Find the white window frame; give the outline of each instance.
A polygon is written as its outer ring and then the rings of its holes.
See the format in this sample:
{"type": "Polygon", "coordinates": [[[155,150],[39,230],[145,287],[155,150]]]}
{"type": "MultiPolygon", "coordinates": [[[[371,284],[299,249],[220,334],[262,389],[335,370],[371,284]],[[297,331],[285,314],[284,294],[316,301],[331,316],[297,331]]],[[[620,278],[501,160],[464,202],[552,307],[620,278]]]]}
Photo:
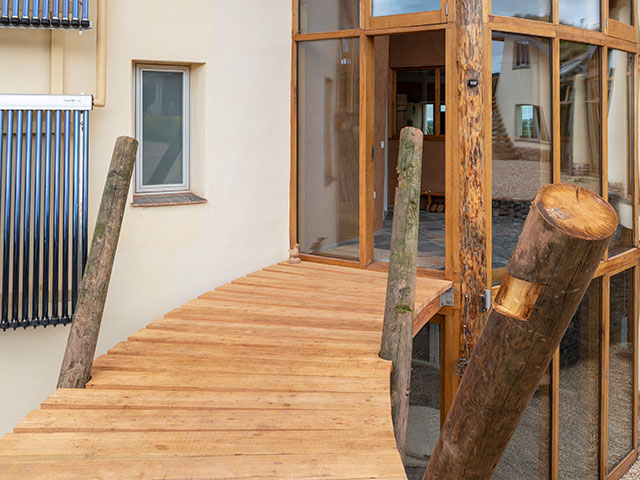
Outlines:
{"type": "Polygon", "coordinates": [[[140,194],[165,193],[174,193],[190,191],[190,67],[186,65],[170,65],[136,64],[135,69],[135,136],[139,143],[136,165],[136,184],[135,193],[140,194]],[[143,185],[143,141],[142,137],[143,105],[143,73],[146,71],[178,72],[183,74],[183,152],[182,156],[183,168],[183,178],[181,183],[157,185],[143,185]]]}

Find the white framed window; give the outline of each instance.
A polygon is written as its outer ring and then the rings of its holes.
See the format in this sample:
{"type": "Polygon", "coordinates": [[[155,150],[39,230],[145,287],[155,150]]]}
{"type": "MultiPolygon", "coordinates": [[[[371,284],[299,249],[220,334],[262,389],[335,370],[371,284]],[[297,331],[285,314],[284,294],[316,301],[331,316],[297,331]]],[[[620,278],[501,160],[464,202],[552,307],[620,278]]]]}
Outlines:
{"type": "Polygon", "coordinates": [[[136,167],[136,193],[161,193],[182,192],[190,190],[190,154],[190,83],[189,76],[190,70],[188,66],[155,65],[137,64],[135,70],[135,112],[136,134],[139,145],[136,167]]]}

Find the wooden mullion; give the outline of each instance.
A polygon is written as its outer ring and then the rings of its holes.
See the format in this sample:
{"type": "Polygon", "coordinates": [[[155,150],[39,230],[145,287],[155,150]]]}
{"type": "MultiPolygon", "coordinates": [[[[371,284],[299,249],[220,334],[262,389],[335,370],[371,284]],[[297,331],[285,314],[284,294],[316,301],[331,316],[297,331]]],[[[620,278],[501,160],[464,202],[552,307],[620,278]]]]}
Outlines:
{"type": "Polygon", "coordinates": [[[360,0],[360,27],[366,30],[370,29],[370,20],[372,4],[372,0],[360,0]]]}
{"type": "MultiPolygon", "coordinates": [[[[298,149],[298,132],[297,119],[298,115],[297,106],[298,97],[297,92],[298,85],[297,78],[297,42],[292,41],[292,55],[291,59],[292,63],[291,88],[291,109],[290,126],[291,130],[290,149],[290,201],[289,224],[289,237],[290,249],[293,249],[298,241],[298,223],[297,219],[298,211],[298,186],[297,171],[298,149]]],[[[296,10],[297,0],[294,0],[294,13],[296,10]]]]}
{"type": "Polygon", "coordinates": [[[601,383],[600,396],[601,402],[600,417],[600,478],[605,479],[607,475],[608,459],[608,416],[609,366],[609,333],[610,327],[609,323],[610,315],[610,283],[611,275],[607,274],[603,276],[601,290],[602,294],[601,337],[601,354],[600,363],[601,367],[600,372],[601,383]]]}
{"type": "MultiPolygon", "coordinates": [[[[492,241],[493,235],[492,226],[493,222],[492,211],[492,199],[493,191],[492,187],[493,153],[492,146],[493,140],[492,135],[485,135],[485,173],[484,178],[485,188],[486,222],[485,226],[486,234],[487,289],[490,289],[493,282],[492,255],[492,241]]],[[[492,29],[487,25],[483,33],[483,43],[485,53],[484,58],[483,73],[484,77],[481,85],[484,85],[484,106],[485,110],[484,119],[484,126],[485,132],[492,132],[492,123],[493,119],[492,104],[492,29]]],[[[484,11],[490,11],[491,6],[489,1],[485,1],[483,7],[484,11]]]]}
{"type": "Polygon", "coordinates": [[[551,468],[551,480],[558,480],[559,472],[559,401],[560,379],[560,348],[558,347],[553,357],[551,365],[551,382],[552,386],[551,391],[551,440],[550,444],[551,448],[550,454],[551,468]]]}
{"type": "Polygon", "coordinates": [[[459,247],[459,234],[458,230],[459,212],[459,183],[458,178],[459,172],[457,167],[458,159],[458,152],[456,145],[458,136],[457,129],[457,115],[458,107],[456,99],[455,79],[456,73],[455,40],[456,28],[455,24],[449,24],[445,30],[445,103],[447,110],[445,121],[447,135],[445,137],[445,277],[455,280],[459,273],[459,258],[457,254],[459,247]]]}
{"type": "Polygon", "coordinates": [[[560,41],[557,37],[552,40],[552,120],[552,153],[552,179],[553,183],[557,183],[561,182],[561,131],[560,124],[561,120],[560,97],[560,41]]]}
{"type": "Polygon", "coordinates": [[[633,332],[633,443],[636,459],[639,452],[638,439],[638,409],[639,405],[638,386],[638,368],[639,364],[638,353],[638,321],[640,314],[640,301],[638,297],[638,293],[640,284],[640,269],[636,266],[633,270],[633,285],[632,289],[633,307],[633,320],[632,324],[633,332]]]}
{"type": "Polygon", "coordinates": [[[334,31],[328,32],[306,33],[294,33],[292,37],[294,41],[300,42],[305,41],[310,41],[330,39],[350,38],[354,38],[359,36],[362,30],[356,29],[350,29],[348,30],[334,31]]]}
{"type": "MultiPolygon", "coordinates": [[[[634,81],[633,82],[633,118],[629,121],[633,122],[630,130],[633,136],[633,151],[630,152],[631,158],[631,173],[632,177],[633,193],[632,197],[633,201],[633,244],[637,247],[640,239],[639,232],[639,181],[638,160],[639,162],[638,153],[639,140],[638,137],[638,116],[639,112],[638,105],[638,91],[640,84],[638,77],[638,70],[639,66],[638,55],[634,55],[633,70],[634,81]]],[[[634,11],[637,17],[637,7],[634,11]]]]}
{"type": "MultiPolygon", "coordinates": [[[[601,99],[601,172],[602,191],[601,194],[604,199],[608,201],[608,94],[608,48],[603,46],[600,50],[600,59],[601,91],[600,95],[601,99]]],[[[609,248],[604,256],[605,262],[609,257],[609,248]]]]}
{"type": "Polygon", "coordinates": [[[554,26],[559,24],[559,0],[552,0],[551,3],[552,3],[551,22],[554,26]]]}
{"type": "Polygon", "coordinates": [[[299,30],[299,0],[292,0],[292,35],[298,34],[299,30]]]}

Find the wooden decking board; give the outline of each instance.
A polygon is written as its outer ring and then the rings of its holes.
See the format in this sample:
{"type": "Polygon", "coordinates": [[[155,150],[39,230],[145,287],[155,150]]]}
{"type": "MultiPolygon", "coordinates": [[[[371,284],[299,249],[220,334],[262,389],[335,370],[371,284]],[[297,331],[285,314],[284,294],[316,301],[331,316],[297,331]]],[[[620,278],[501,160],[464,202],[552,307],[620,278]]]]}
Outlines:
{"type": "MultiPolygon", "coordinates": [[[[43,479],[152,479],[321,479],[326,480],[405,479],[401,460],[396,450],[390,415],[389,386],[389,364],[378,358],[386,282],[386,273],[303,262],[297,265],[277,264],[204,294],[156,320],[95,360],[91,380],[85,390],[59,389],[17,425],[14,433],[0,439],[0,478],[43,479]]],[[[451,284],[439,279],[418,279],[416,297],[417,329],[436,312],[438,298],[451,284]]]]}

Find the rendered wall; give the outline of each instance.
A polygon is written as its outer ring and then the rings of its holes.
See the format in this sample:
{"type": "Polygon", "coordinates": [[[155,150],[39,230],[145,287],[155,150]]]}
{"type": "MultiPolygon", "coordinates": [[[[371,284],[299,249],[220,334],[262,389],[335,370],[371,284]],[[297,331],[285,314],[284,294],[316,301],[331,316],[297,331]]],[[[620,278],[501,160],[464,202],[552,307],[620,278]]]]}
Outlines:
{"type": "MultiPolygon", "coordinates": [[[[250,0],[239,5],[225,0],[191,0],[185,8],[183,3],[164,0],[108,0],[108,53],[107,106],[91,113],[90,229],[96,215],[115,137],[134,134],[133,89],[133,66],[135,62],[172,62],[192,64],[191,93],[191,170],[192,190],[209,201],[201,205],[141,208],[128,205],[115,264],[97,354],[101,354],[130,334],[188,300],[219,285],[287,257],[289,214],[291,31],[291,0],[250,0]]],[[[0,332],[0,405],[0,435],[5,433],[54,389],[69,328],[51,328],[0,332]]],[[[0,93],[49,93],[50,35],[47,31],[0,30],[0,57],[5,67],[0,78],[0,93]]],[[[95,30],[83,33],[65,32],[65,94],[95,93],[95,30]]],[[[90,4],[95,23],[96,0],[90,4]]]]}

